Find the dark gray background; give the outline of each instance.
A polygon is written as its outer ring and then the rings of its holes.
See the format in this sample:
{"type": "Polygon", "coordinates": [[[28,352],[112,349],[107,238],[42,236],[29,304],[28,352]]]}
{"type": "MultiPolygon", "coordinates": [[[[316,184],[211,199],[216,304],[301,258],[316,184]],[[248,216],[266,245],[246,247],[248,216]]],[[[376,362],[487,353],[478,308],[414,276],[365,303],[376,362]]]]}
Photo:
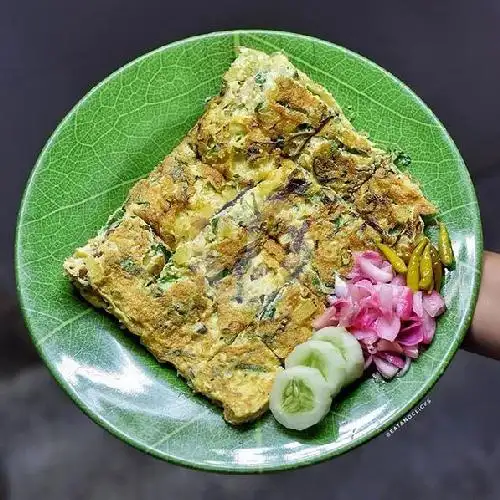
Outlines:
{"type": "Polygon", "coordinates": [[[390,439],[383,436],[341,458],[307,469],[268,476],[237,477],[194,472],[154,460],[119,442],[88,420],[58,388],[32,350],[16,304],[13,265],[13,240],[16,216],[23,188],[39,151],[58,122],[85,92],[116,68],[153,48],[187,36],[220,29],[247,28],[283,29],[313,35],[346,46],[376,61],[406,82],[429,104],[451,133],[469,166],[480,199],[486,248],[500,250],[498,219],[500,180],[500,4],[499,0],[379,1],[240,1],[188,2],[109,0],[79,2],[66,0],[0,0],[0,159],[2,168],[0,250],[0,499],[133,499],[137,498],[194,499],[298,499],[304,497],[322,499],[441,499],[500,498],[500,447],[499,416],[500,364],[461,352],[431,394],[432,404],[390,439]]]}

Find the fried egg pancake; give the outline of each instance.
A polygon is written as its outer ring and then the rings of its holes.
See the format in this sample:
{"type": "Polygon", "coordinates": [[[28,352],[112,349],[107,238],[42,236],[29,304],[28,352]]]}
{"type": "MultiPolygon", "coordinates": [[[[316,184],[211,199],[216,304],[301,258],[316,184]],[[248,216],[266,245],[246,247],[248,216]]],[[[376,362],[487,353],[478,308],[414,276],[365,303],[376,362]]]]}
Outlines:
{"type": "Polygon", "coordinates": [[[174,150],[153,171],[131,189],[126,200],[97,235],[64,262],[65,272],[87,301],[115,316],[160,362],[171,363],[195,390],[222,406],[225,420],[236,425],[258,418],[268,409],[269,393],[276,373],[295,346],[312,336],[312,320],[324,311],[326,298],[337,276],[346,276],[352,267],[354,251],[372,248],[381,240],[395,246],[408,246],[423,232],[422,216],[435,213],[435,209],[412,179],[395,167],[393,155],[375,146],[366,136],[356,131],[330,93],[296,68],[282,53],[269,54],[242,47],[223,79],[221,93],[210,100],[203,115],[174,150]]]}

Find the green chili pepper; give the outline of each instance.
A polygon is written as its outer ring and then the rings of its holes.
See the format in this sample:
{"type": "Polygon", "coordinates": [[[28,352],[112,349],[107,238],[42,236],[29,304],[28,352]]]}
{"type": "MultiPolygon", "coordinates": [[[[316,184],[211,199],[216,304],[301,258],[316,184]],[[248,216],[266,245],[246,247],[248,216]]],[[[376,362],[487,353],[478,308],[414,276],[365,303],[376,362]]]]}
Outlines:
{"type": "Polygon", "coordinates": [[[426,237],[423,237],[414,249],[410,257],[409,264],[408,262],[407,283],[408,287],[414,291],[418,291],[419,287],[420,275],[420,259],[426,245],[428,241],[426,237]]]}
{"type": "Polygon", "coordinates": [[[445,267],[449,267],[453,265],[454,259],[454,255],[448,231],[445,225],[440,222],[439,225],[439,237],[438,246],[440,259],[442,263],[445,267]]]}
{"type": "Polygon", "coordinates": [[[441,287],[441,283],[443,274],[443,269],[442,264],[439,257],[439,253],[433,245],[430,245],[430,249],[432,261],[434,280],[434,289],[439,292],[441,287]]]}
{"type": "Polygon", "coordinates": [[[403,274],[407,273],[407,267],[405,263],[397,254],[393,249],[386,245],[379,242],[377,245],[379,249],[390,263],[395,271],[398,273],[403,274]]]}
{"type": "Polygon", "coordinates": [[[433,273],[432,260],[430,250],[430,244],[427,244],[425,247],[420,260],[420,267],[419,269],[420,273],[419,288],[422,290],[428,291],[432,289],[433,273]]]}

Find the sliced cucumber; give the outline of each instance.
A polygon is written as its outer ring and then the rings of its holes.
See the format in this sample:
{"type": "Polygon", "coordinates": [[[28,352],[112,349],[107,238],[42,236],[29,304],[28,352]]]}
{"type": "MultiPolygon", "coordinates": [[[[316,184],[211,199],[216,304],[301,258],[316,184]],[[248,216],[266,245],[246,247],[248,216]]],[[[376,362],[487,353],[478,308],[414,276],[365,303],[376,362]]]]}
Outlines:
{"type": "Polygon", "coordinates": [[[270,409],[277,421],[288,429],[303,430],[319,422],[329,410],[332,400],[330,390],[324,378],[317,369],[301,366],[296,366],[279,372],[276,377],[270,395],[270,409]]]}
{"type": "Polygon", "coordinates": [[[285,369],[297,366],[304,366],[317,369],[324,378],[330,390],[331,395],[334,396],[338,393],[345,383],[345,378],[346,374],[345,369],[346,362],[338,349],[331,345],[330,343],[316,340],[310,340],[295,347],[295,348],[285,360],[285,369]]]}
{"type": "Polygon", "coordinates": [[[364,369],[364,358],[360,344],[352,334],[342,327],[325,327],[314,333],[312,337],[313,340],[327,342],[338,349],[345,361],[346,379],[346,385],[351,383],[362,376],[364,369]]]}

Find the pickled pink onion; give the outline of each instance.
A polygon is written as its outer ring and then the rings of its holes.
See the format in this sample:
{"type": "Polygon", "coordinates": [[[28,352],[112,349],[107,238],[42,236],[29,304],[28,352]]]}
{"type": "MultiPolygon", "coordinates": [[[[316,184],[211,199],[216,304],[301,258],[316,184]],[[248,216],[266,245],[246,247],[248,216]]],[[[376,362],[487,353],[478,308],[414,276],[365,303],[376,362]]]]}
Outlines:
{"type": "Polygon", "coordinates": [[[407,285],[404,275],[395,275],[389,262],[385,261],[380,254],[374,251],[354,252],[354,266],[346,281],[336,278],[334,294],[328,297],[329,306],[323,314],[313,322],[313,326],[317,329],[327,326],[345,326],[361,344],[365,357],[365,369],[372,365],[387,380],[398,374],[403,375],[408,370],[411,360],[418,357],[420,348],[431,343],[435,333],[436,325],[435,319],[445,311],[445,302],[436,290],[429,294],[421,292],[413,292],[407,285]]]}

